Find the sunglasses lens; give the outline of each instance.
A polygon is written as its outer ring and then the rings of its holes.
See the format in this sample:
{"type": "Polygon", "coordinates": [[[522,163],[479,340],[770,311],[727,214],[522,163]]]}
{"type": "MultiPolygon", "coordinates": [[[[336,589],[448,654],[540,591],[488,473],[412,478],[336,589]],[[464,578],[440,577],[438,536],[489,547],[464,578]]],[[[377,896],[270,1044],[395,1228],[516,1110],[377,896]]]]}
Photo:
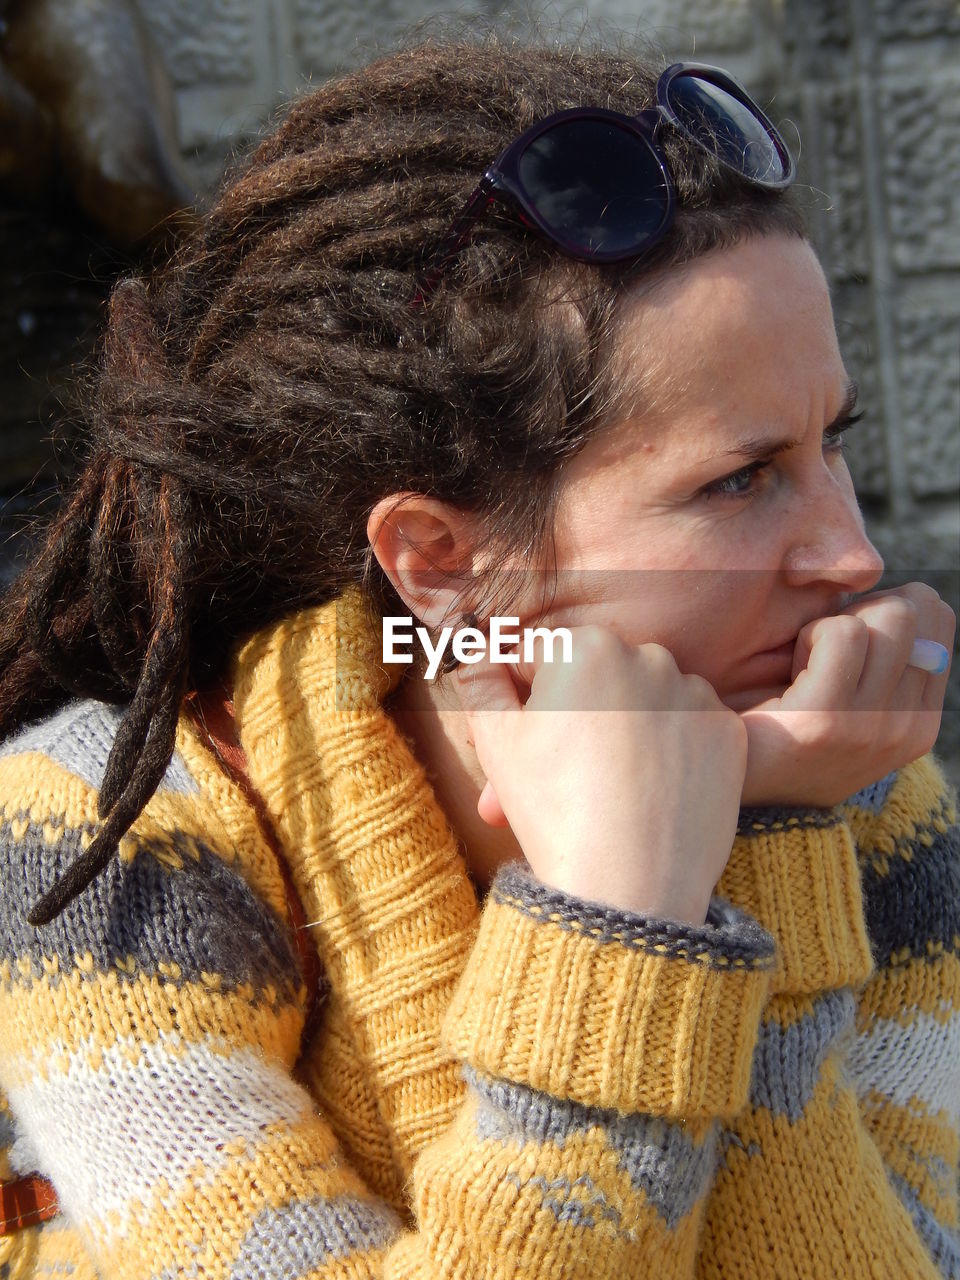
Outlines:
{"type": "Polygon", "coordinates": [[[787,162],[764,123],[757,116],[753,106],[729,89],[693,73],[674,76],[669,86],[668,103],[679,125],[701,146],[712,144],[719,159],[754,182],[772,184],[782,183],[787,177],[787,162]]]}
{"type": "Polygon", "coordinates": [[[655,154],[639,136],[609,121],[586,118],[562,121],[541,133],[526,147],[518,163],[518,175],[529,203],[550,235],[569,252],[584,258],[608,255],[628,256],[638,251],[661,230],[670,202],[665,178],[655,154]]]}

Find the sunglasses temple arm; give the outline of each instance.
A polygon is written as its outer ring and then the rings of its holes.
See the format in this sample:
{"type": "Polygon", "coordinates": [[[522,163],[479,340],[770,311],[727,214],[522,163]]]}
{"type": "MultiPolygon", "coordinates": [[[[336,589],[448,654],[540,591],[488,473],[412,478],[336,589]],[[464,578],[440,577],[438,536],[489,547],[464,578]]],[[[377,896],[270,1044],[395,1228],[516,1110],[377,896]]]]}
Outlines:
{"type": "Polygon", "coordinates": [[[420,278],[412,303],[416,306],[423,305],[431,295],[449,263],[470,239],[477,224],[481,221],[496,198],[495,188],[492,179],[485,175],[477,187],[469,197],[437,247],[429,265],[420,278]]]}

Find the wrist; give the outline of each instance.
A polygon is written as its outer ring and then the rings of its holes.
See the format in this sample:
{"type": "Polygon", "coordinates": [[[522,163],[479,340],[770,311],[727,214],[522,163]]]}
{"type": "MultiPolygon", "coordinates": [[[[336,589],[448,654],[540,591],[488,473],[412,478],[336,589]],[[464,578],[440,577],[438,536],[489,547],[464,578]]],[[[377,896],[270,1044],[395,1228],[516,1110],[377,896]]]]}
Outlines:
{"type": "Polygon", "coordinates": [[[452,1054],[477,1069],[588,1106],[676,1118],[734,1116],[746,1104],[757,1032],[776,960],[773,938],[745,913],[714,898],[705,925],[693,927],[601,907],[544,886],[522,862],[501,867],[485,904],[474,949],[445,1019],[444,1042],[452,1054]]]}
{"type": "Polygon", "coordinates": [[[713,886],[701,890],[690,884],[666,883],[654,877],[640,883],[628,883],[625,877],[618,881],[611,877],[605,880],[595,874],[534,873],[545,887],[585,903],[638,916],[701,927],[706,921],[713,886]]]}

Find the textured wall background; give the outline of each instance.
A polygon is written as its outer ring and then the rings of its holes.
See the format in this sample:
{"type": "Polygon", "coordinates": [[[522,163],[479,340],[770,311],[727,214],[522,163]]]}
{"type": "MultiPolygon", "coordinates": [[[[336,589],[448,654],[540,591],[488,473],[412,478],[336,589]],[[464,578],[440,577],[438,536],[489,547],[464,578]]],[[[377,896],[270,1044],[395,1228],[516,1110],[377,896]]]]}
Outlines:
{"type": "MultiPolygon", "coordinates": [[[[872,533],[896,578],[926,576],[957,607],[960,586],[960,186],[960,0],[685,0],[679,18],[674,0],[593,0],[584,11],[550,6],[537,10],[540,28],[575,32],[585,15],[591,31],[654,39],[671,55],[720,62],[744,80],[779,122],[793,121],[802,139],[800,182],[807,185],[813,232],[835,290],[838,324],[851,372],[860,382],[867,419],[857,430],[850,458],[872,533]]],[[[423,21],[448,11],[429,0],[191,0],[139,0],[139,8],[173,81],[178,141],[188,178],[200,196],[215,182],[231,150],[256,135],[284,99],[334,72],[363,62],[423,21]]],[[[466,0],[456,8],[457,17],[485,19],[524,32],[534,25],[527,11],[508,0],[466,0]]],[[[960,678],[954,679],[940,744],[960,761],[960,678]]]]}

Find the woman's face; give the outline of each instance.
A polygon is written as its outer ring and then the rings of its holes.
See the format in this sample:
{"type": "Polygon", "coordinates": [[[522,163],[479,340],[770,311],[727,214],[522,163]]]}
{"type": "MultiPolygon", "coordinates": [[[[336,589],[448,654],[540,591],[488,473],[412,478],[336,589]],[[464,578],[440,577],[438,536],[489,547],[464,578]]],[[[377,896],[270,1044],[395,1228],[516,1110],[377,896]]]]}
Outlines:
{"type": "Polygon", "coordinates": [[[615,360],[617,375],[640,408],[594,439],[567,467],[558,502],[556,529],[557,592],[545,621],[552,625],[604,624],[632,643],[656,642],[670,649],[682,672],[705,676],[728,705],[740,710],[782,692],[790,682],[795,637],[805,623],[843,608],[849,596],[875,586],[883,564],[864,532],[838,432],[853,409],[853,389],[839,354],[826,282],[812,249],[800,239],[777,236],[755,238],[697,259],[627,308],[615,360]]]}

